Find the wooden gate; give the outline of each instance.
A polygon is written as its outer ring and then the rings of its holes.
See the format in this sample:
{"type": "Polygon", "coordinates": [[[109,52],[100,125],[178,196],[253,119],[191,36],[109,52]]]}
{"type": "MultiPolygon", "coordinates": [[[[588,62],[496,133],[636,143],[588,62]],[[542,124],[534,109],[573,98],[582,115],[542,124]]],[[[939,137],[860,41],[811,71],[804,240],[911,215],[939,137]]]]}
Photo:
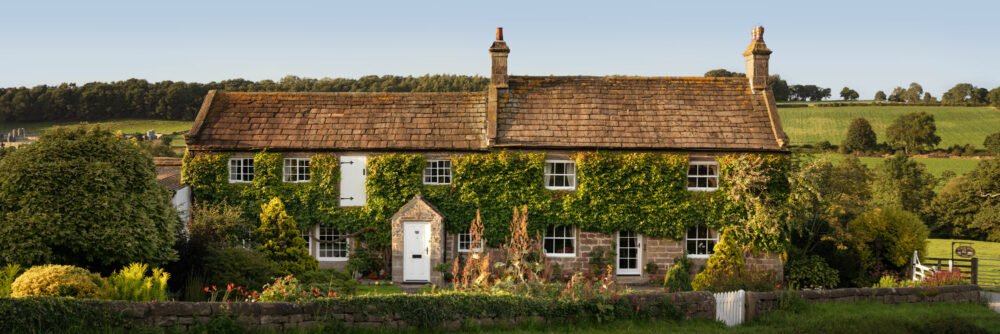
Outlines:
{"type": "Polygon", "coordinates": [[[741,324],[744,320],[746,291],[742,290],[727,292],[713,294],[716,302],[716,316],[717,320],[722,322],[731,327],[741,324]]]}

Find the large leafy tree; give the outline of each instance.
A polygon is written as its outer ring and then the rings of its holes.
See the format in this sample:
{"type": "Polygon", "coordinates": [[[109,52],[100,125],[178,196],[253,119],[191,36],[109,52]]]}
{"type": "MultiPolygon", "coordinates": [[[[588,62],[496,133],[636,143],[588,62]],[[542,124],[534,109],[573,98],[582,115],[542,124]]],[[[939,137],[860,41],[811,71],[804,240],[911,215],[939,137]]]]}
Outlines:
{"type": "Polygon", "coordinates": [[[789,177],[791,189],[788,199],[788,233],[794,246],[804,253],[812,253],[820,243],[829,242],[841,248],[845,247],[845,240],[847,223],[865,211],[872,198],[870,185],[872,173],[855,157],[849,157],[835,166],[824,158],[802,162],[789,177]]]}
{"type": "Polygon", "coordinates": [[[912,82],[903,94],[903,100],[912,103],[916,102],[920,102],[922,94],[924,93],[922,86],[915,82],[912,82]]]}
{"type": "Polygon", "coordinates": [[[103,128],[83,126],[57,129],[44,134],[36,143],[17,148],[0,161],[0,262],[28,265],[51,263],[69,264],[105,271],[134,261],[158,265],[177,257],[173,247],[180,221],[170,203],[169,190],[157,182],[155,169],[150,155],[144,153],[132,142],[103,128]]]}
{"type": "Polygon", "coordinates": [[[872,150],[877,146],[877,137],[870,124],[865,118],[854,118],[849,127],[846,138],[841,144],[841,150],[847,153],[860,151],[862,152],[872,150]]]}
{"type": "Polygon", "coordinates": [[[851,89],[848,87],[844,87],[841,91],[839,95],[841,96],[843,100],[850,101],[856,100],[858,99],[860,95],[855,90],[851,89]]]}
{"type": "Polygon", "coordinates": [[[908,154],[916,153],[922,150],[934,148],[941,141],[940,137],[936,135],[936,127],[933,115],[920,111],[918,112],[912,112],[902,115],[893,122],[887,129],[888,142],[898,148],[902,148],[908,154]]]}
{"type": "Polygon", "coordinates": [[[880,90],[879,92],[878,90],[874,96],[874,100],[877,101],[886,101],[887,97],[885,93],[885,92],[880,90]]]}
{"type": "Polygon", "coordinates": [[[893,157],[885,159],[875,170],[875,176],[873,186],[875,204],[885,207],[895,206],[914,213],[922,213],[926,207],[935,196],[934,189],[937,183],[937,179],[925,169],[923,165],[903,154],[898,154],[893,157]]]}
{"type": "Polygon", "coordinates": [[[977,88],[971,84],[967,83],[959,83],[947,91],[942,96],[942,102],[955,104],[960,103],[973,102],[975,99],[977,88]]]}

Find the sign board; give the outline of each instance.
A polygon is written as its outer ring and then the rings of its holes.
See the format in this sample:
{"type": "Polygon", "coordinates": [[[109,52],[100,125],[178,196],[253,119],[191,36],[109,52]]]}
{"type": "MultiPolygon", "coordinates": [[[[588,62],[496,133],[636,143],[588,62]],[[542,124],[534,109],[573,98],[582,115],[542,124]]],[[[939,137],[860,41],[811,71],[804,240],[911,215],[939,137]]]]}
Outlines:
{"type": "Polygon", "coordinates": [[[955,255],[960,256],[958,257],[970,258],[974,256],[975,254],[975,250],[972,246],[965,245],[961,246],[960,246],[955,249],[955,255]]]}

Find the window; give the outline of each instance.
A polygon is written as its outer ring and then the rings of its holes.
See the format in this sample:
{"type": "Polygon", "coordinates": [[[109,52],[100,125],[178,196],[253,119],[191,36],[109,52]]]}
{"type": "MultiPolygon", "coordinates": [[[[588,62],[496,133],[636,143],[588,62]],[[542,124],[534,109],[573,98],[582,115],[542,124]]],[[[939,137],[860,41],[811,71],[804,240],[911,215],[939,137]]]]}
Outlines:
{"type": "Polygon", "coordinates": [[[306,182],[310,181],[310,159],[290,158],[288,159],[284,159],[284,182],[289,182],[293,183],[306,182]]]}
{"type": "Polygon", "coordinates": [[[431,185],[445,185],[451,183],[451,160],[428,160],[423,176],[423,183],[431,185]]]}
{"type": "Polygon", "coordinates": [[[556,190],[570,190],[575,189],[576,174],[575,167],[575,162],[571,161],[546,161],[544,172],[544,179],[546,188],[556,190]]]}
{"type": "Polygon", "coordinates": [[[340,240],[335,242],[329,242],[341,238],[345,235],[332,227],[317,227],[318,244],[317,247],[317,258],[321,260],[347,260],[349,249],[347,239],[340,240]]]}
{"type": "Polygon", "coordinates": [[[690,257],[701,258],[706,258],[713,254],[714,247],[719,240],[717,232],[703,225],[699,225],[689,229],[686,235],[687,252],[690,257]]]}
{"type": "Polygon", "coordinates": [[[715,191],[718,187],[718,163],[711,161],[693,161],[689,163],[689,167],[687,179],[688,184],[687,186],[689,191],[715,191]]]}
{"type": "Polygon", "coordinates": [[[238,158],[229,160],[229,170],[230,174],[229,179],[230,183],[239,183],[252,182],[254,178],[254,158],[238,158]]]}
{"type": "Polygon", "coordinates": [[[543,247],[547,256],[554,257],[571,257],[575,256],[575,235],[572,226],[554,226],[548,228],[543,239],[543,247]]]}
{"type": "Polygon", "coordinates": [[[473,242],[472,241],[471,234],[467,231],[457,234],[457,246],[458,252],[464,252],[477,251],[481,250],[483,245],[481,239],[476,247],[471,247],[473,242]]]}

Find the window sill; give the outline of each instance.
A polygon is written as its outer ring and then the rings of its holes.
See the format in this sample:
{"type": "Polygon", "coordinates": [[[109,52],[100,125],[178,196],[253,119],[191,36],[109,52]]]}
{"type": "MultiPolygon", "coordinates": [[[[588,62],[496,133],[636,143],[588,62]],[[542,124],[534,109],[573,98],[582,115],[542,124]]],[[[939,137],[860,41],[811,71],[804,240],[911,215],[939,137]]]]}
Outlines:
{"type": "Polygon", "coordinates": [[[349,260],[349,258],[335,258],[337,257],[330,258],[320,257],[316,257],[317,261],[337,262],[344,262],[349,260]]]}
{"type": "Polygon", "coordinates": [[[719,188],[715,187],[717,188],[687,188],[688,191],[697,192],[708,192],[715,191],[719,188]]]}
{"type": "Polygon", "coordinates": [[[546,258],[547,257],[556,258],[571,258],[576,257],[576,254],[561,254],[555,253],[557,254],[549,253],[545,253],[546,258]]]}
{"type": "Polygon", "coordinates": [[[312,181],[282,181],[285,183],[309,183],[312,181]]]}
{"type": "Polygon", "coordinates": [[[688,258],[699,259],[706,259],[710,258],[713,254],[688,254],[687,256],[688,258]]]}
{"type": "Polygon", "coordinates": [[[251,183],[254,181],[243,181],[233,180],[229,180],[229,183],[233,184],[234,183],[251,183]]]}
{"type": "Polygon", "coordinates": [[[550,187],[546,186],[545,188],[549,190],[564,190],[562,191],[570,190],[568,191],[576,190],[576,188],[574,187],[550,187]]]}
{"type": "Polygon", "coordinates": [[[433,185],[431,186],[440,185],[451,185],[451,183],[431,183],[425,182],[422,184],[427,185],[433,185]]]}

